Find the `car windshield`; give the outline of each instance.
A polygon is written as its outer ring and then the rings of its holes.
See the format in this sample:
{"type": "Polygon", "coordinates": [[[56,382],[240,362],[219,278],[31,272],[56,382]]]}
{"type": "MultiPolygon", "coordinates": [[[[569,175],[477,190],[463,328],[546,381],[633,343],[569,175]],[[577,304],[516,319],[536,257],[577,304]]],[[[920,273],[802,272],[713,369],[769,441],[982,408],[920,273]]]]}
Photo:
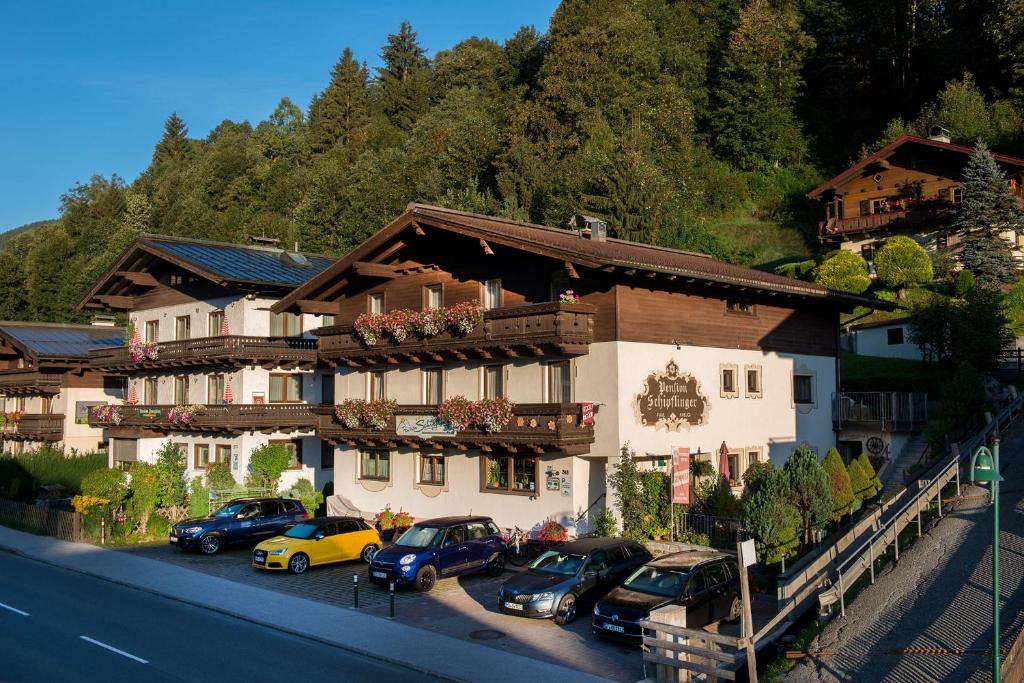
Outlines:
{"type": "Polygon", "coordinates": [[[435,527],[423,527],[414,525],[405,532],[398,540],[396,545],[415,548],[426,548],[435,547],[439,545],[444,535],[444,529],[435,527]]]}
{"type": "Polygon", "coordinates": [[[244,507],[245,503],[230,503],[221,508],[214,513],[214,516],[219,517],[231,517],[237,514],[244,507]]]}
{"type": "Polygon", "coordinates": [[[553,550],[548,550],[530,565],[530,570],[541,573],[565,575],[575,575],[586,560],[586,556],[581,554],[569,554],[563,553],[553,550]]]}
{"type": "Polygon", "coordinates": [[[687,572],[650,566],[643,566],[637,570],[622,584],[623,588],[648,594],[667,597],[676,597],[681,594],[683,588],[686,584],[688,576],[687,572]]]}
{"type": "Polygon", "coordinates": [[[284,536],[290,538],[301,539],[306,540],[311,539],[320,528],[318,525],[312,524],[299,524],[285,531],[284,536]]]}

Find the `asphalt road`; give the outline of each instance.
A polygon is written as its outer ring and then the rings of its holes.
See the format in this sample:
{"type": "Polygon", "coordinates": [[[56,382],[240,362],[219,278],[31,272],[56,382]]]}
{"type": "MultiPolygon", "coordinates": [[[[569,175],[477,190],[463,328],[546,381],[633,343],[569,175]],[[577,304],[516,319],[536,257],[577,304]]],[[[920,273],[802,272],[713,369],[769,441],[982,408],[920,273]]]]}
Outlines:
{"type": "MultiPolygon", "coordinates": [[[[990,645],[992,641],[992,508],[986,500],[987,489],[964,485],[963,494],[982,498],[962,501],[956,509],[909,548],[901,550],[899,562],[847,604],[846,617],[837,617],[828,624],[809,649],[833,653],[802,661],[786,679],[788,683],[832,683],[840,681],[866,681],[890,683],[920,683],[934,681],[985,683],[992,680],[990,645]],[[944,652],[908,653],[905,648],[923,648],[944,652]]],[[[1001,469],[1005,480],[1001,488],[1001,626],[1004,657],[1011,640],[1024,623],[1024,428],[1018,426],[1001,447],[1001,469]]]]}
{"type": "Polygon", "coordinates": [[[417,672],[206,610],[6,553],[0,552],[0,681],[147,681],[254,681],[258,680],[321,681],[416,681],[437,680],[417,672]]]}

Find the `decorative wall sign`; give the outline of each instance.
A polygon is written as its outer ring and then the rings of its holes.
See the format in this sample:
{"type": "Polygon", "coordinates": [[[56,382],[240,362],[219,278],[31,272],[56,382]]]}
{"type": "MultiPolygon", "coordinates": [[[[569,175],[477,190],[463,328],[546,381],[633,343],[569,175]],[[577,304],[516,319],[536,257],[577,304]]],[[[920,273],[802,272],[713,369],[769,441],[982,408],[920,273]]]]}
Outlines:
{"type": "Polygon", "coordinates": [[[156,420],[163,417],[163,410],[152,408],[144,408],[137,411],[138,417],[148,420],[156,420]]]}
{"type": "Polygon", "coordinates": [[[678,365],[671,359],[666,366],[665,371],[652,373],[645,379],[643,392],[635,396],[634,405],[637,422],[642,425],[674,431],[706,423],[709,409],[708,399],[701,393],[700,385],[692,375],[680,374],[678,365]]]}
{"type": "Polygon", "coordinates": [[[867,438],[866,447],[869,452],[874,455],[878,455],[882,453],[885,447],[885,442],[879,437],[874,436],[867,438]]]}
{"type": "Polygon", "coordinates": [[[435,415],[396,415],[396,434],[400,436],[410,436],[422,438],[428,438],[436,436],[453,436],[458,432],[448,423],[435,415]]]}
{"type": "Polygon", "coordinates": [[[76,401],[75,408],[75,424],[88,424],[89,413],[92,408],[102,405],[105,405],[105,402],[99,401],[76,401]]]}
{"type": "Polygon", "coordinates": [[[671,502],[675,504],[690,504],[690,455],[689,448],[677,448],[672,456],[672,495],[671,502]]]}

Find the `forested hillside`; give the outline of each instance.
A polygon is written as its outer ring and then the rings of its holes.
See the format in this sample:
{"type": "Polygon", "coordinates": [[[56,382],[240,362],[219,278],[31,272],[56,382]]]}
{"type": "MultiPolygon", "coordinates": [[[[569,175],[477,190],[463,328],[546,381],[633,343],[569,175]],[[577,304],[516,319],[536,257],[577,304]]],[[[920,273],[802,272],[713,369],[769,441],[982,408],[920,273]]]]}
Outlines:
{"type": "Polygon", "coordinates": [[[67,191],[58,222],[12,236],[0,249],[0,318],[75,320],[69,308],[86,286],[140,230],[239,242],[250,234],[272,235],[306,250],[341,254],[395,216],[412,200],[558,225],[579,211],[605,216],[617,236],[707,252],[728,260],[759,265],[790,255],[806,255],[818,209],[801,198],[809,188],[888,138],[942,124],[960,141],[986,140],[999,151],[1021,152],[1024,133],[1020,104],[1024,82],[1024,8],[1010,0],[700,0],[564,0],[545,35],[525,26],[503,44],[475,37],[428,56],[406,24],[381,49],[382,67],[371,71],[341,44],[338,64],[325,66],[325,88],[310,104],[284,100],[260,123],[224,121],[202,140],[190,136],[186,122],[171,114],[149,167],[132,183],[98,176],[67,191]]]}

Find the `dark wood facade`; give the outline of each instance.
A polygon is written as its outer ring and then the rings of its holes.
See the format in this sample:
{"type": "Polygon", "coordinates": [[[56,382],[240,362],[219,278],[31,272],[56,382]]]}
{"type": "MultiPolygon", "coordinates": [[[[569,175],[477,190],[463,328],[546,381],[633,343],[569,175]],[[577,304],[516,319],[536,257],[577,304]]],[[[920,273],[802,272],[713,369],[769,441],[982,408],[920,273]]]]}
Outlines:
{"type": "MultiPolygon", "coordinates": [[[[587,453],[594,440],[593,424],[583,424],[580,403],[553,403],[531,404],[520,403],[514,406],[512,420],[501,432],[489,433],[472,425],[451,436],[435,436],[428,439],[402,437],[397,434],[394,415],[388,428],[381,430],[365,428],[349,429],[339,422],[331,406],[320,406],[313,408],[318,414],[318,433],[322,438],[331,442],[366,448],[389,448],[408,447],[429,451],[441,451],[447,448],[463,451],[473,449],[488,453],[497,450],[504,453],[520,453],[537,454],[552,453],[568,455],[587,453]]],[[[437,406],[417,405],[399,405],[395,415],[436,415],[437,406]]]]}
{"type": "Polygon", "coordinates": [[[109,372],[129,372],[147,370],[214,367],[242,368],[247,367],[281,368],[287,370],[298,368],[307,369],[315,367],[317,362],[317,344],[315,339],[291,338],[273,338],[231,335],[227,336],[205,337],[159,343],[158,358],[151,360],[134,361],[129,348],[124,346],[103,348],[90,351],[90,365],[96,369],[109,372]]]}
{"type": "Polygon", "coordinates": [[[191,432],[217,434],[239,434],[248,432],[283,433],[314,430],[318,423],[311,404],[230,404],[230,405],[204,405],[192,423],[172,422],[168,416],[168,411],[175,406],[165,405],[126,405],[119,408],[121,415],[121,422],[111,423],[98,420],[90,412],[89,425],[96,427],[107,428],[111,436],[123,438],[137,438],[148,435],[158,435],[170,432],[191,432]]]}
{"type": "Polygon", "coordinates": [[[25,413],[20,415],[18,421],[14,424],[4,427],[0,435],[3,439],[17,441],[60,441],[63,437],[63,431],[65,416],[61,414],[47,414],[25,413]]]}

